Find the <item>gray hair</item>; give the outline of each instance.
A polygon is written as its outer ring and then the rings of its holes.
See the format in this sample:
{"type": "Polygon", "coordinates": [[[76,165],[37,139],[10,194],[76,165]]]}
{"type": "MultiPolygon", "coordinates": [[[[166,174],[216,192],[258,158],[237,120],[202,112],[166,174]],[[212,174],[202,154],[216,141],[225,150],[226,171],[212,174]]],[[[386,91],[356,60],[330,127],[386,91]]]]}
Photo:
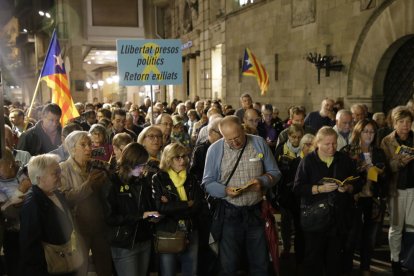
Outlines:
{"type": "Polygon", "coordinates": [[[143,142],[148,132],[153,131],[155,131],[162,135],[162,131],[161,130],[158,126],[152,125],[153,126],[149,126],[143,129],[138,136],[137,141],[139,144],[143,145],[143,142]]]}
{"type": "Polygon", "coordinates": [[[300,149],[303,149],[304,144],[309,143],[313,143],[315,138],[316,137],[312,134],[308,133],[309,134],[305,134],[300,141],[299,145],[300,149]]]}
{"type": "Polygon", "coordinates": [[[219,125],[221,121],[224,118],[220,117],[215,117],[209,121],[207,128],[208,132],[212,131],[210,130],[215,130],[219,132],[219,125]]]}
{"type": "Polygon", "coordinates": [[[352,112],[348,110],[342,109],[338,111],[336,115],[336,120],[340,120],[343,115],[347,115],[352,116],[352,112]]]}
{"type": "Polygon", "coordinates": [[[43,176],[46,169],[48,168],[55,163],[58,163],[60,159],[58,155],[47,153],[49,154],[44,154],[32,157],[29,162],[28,165],[28,171],[29,177],[33,185],[38,185],[38,178],[43,176]]]}
{"type": "Polygon", "coordinates": [[[74,131],[68,135],[65,139],[65,144],[66,148],[72,158],[73,156],[73,150],[75,147],[77,142],[82,138],[87,137],[90,139],[88,135],[88,132],[84,131],[74,131]]]}
{"type": "Polygon", "coordinates": [[[155,124],[157,125],[161,124],[162,118],[165,117],[169,117],[172,121],[172,116],[169,114],[167,113],[163,113],[159,115],[158,116],[156,119],[155,124]]]}
{"type": "Polygon", "coordinates": [[[366,116],[366,109],[364,105],[359,103],[356,103],[352,105],[350,109],[351,109],[352,114],[353,113],[357,110],[355,109],[361,109],[364,113],[366,116]]]}
{"type": "Polygon", "coordinates": [[[383,117],[385,120],[385,113],[381,112],[377,112],[373,114],[372,119],[376,121],[377,120],[381,117],[383,117]]]}
{"type": "Polygon", "coordinates": [[[133,117],[131,113],[127,112],[126,115],[126,120],[133,120],[133,117]]]}
{"type": "Polygon", "coordinates": [[[108,136],[106,132],[106,128],[103,125],[99,124],[93,124],[90,129],[89,132],[89,134],[100,134],[102,135],[104,139],[104,143],[108,143],[108,136]]]}

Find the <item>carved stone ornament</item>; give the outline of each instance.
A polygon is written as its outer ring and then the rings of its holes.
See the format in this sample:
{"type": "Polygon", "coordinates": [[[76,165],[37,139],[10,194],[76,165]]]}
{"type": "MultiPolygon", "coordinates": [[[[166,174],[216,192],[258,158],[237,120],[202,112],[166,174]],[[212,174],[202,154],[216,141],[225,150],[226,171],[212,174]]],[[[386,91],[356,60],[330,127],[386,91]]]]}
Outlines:
{"type": "Polygon", "coordinates": [[[296,27],[304,25],[315,22],[316,18],[316,7],[315,0],[292,0],[292,27],[296,27]]]}

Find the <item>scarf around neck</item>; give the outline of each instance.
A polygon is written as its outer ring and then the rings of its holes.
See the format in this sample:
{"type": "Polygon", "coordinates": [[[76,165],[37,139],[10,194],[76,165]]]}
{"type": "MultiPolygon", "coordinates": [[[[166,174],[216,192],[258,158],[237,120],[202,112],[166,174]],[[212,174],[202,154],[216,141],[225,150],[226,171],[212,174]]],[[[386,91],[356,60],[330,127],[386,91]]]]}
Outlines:
{"type": "Polygon", "coordinates": [[[185,181],[187,176],[186,171],[187,170],[180,171],[182,172],[177,173],[173,170],[172,169],[168,169],[167,172],[174,185],[176,188],[179,195],[181,201],[186,201],[188,200],[184,186],[185,181]]]}

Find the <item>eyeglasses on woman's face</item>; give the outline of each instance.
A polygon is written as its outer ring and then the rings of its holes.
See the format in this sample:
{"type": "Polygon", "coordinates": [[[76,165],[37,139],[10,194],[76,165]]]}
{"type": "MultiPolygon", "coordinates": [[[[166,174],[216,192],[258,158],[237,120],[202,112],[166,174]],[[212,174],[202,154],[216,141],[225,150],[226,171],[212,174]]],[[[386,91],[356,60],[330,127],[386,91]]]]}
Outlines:
{"type": "Polygon", "coordinates": [[[184,159],[188,156],[184,155],[177,155],[179,156],[175,156],[172,158],[176,161],[183,160],[186,160],[184,159]]]}
{"type": "Polygon", "coordinates": [[[160,135],[148,134],[150,135],[146,135],[145,138],[147,138],[152,141],[153,141],[157,139],[161,140],[162,139],[162,135],[160,135]]]}

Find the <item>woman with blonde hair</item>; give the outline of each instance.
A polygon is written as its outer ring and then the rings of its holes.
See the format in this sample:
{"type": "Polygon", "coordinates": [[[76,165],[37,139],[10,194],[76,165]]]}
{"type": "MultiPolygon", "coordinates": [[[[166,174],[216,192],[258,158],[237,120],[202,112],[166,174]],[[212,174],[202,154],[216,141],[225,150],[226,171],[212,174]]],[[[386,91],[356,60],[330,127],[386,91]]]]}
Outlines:
{"type": "Polygon", "coordinates": [[[188,245],[182,252],[176,253],[170,253],[160,252],[160,272],[163,276],[176,274],[176,260],[180,259],[182,275],[197,275],[198,234],[197,227],[197,216],[200,210],[202,199],[201,189],[194,176],[187,172],[189,161],[187,147],[177,143],[172,143],[165,147],[162,154],[160,166],[161,171],[153,176],[153,196],[155,199],[156,208],[164,217],[156,226],[156,230],[165,232],[174,233],[178,231],[185,233],[188,240],[188,245]]]}
{"type": "Polygon", "coordinates": [[[336,151],[337,147],[337,134],[335,130],[330,127],[322,127],[316,135],[315,140],[316,149],[303,158],[298,167],[294,183],[294,192],[300,198],[301,204],[301,224],[304,235],[305,246],[304,271],[309,275],[341,275],[341,259],[342,243],[347,237],[347,231],[350,226],[350,220],[349,213],[352,212],[353,200],[352,194],[353,190],[353,186],[349,184],[340,185],[326,178],[334,178],[341,181],[356,174],[355,166],[351,159],[346,155],[336,151]],[[322,214],[318,212],[313,213],[311,224],[306,219],[311,216],[305,217],[304,216],[310,208],[316,210],[315,206],[324,206],[329,211],[322,214]]]}

